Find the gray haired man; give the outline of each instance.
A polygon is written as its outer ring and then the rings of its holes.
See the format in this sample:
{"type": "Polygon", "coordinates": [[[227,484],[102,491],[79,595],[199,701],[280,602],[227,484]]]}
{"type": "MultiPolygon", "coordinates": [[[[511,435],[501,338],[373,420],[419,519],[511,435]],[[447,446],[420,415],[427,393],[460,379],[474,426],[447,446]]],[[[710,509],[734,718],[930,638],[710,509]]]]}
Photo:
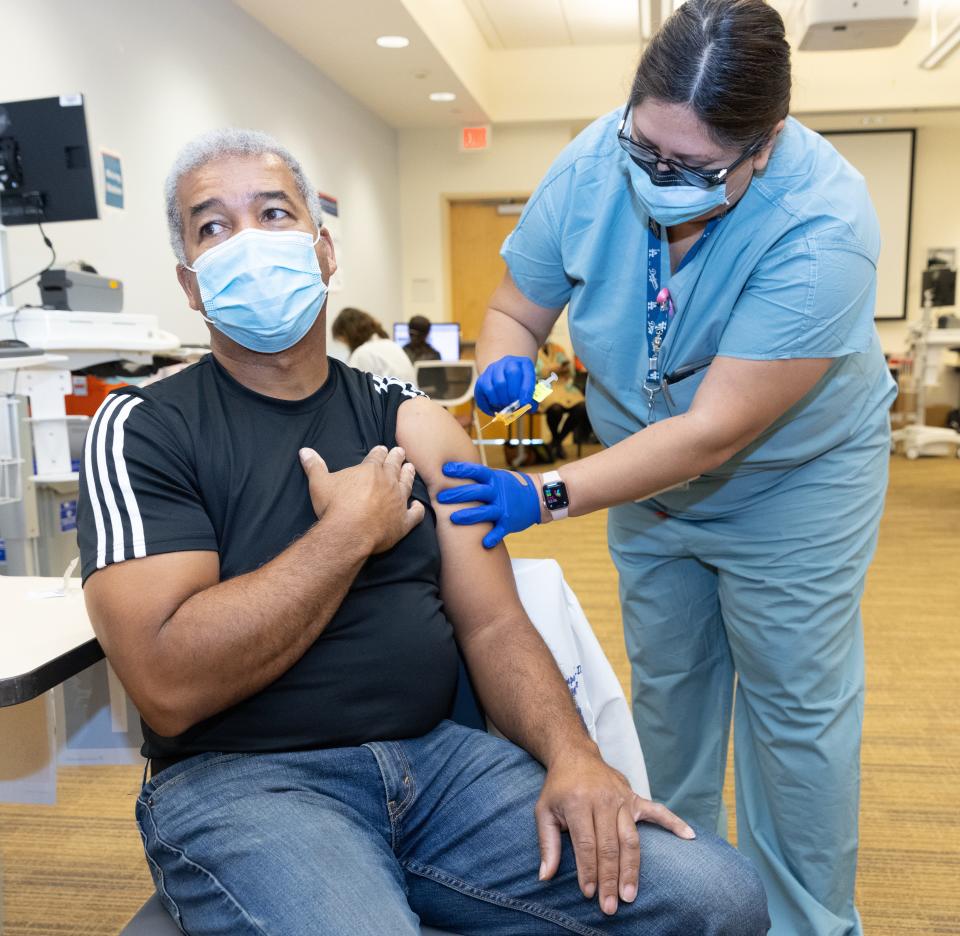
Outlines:
{"type": "Polygon", "coordinates": [[[465,934],[760,934],[768,928],[764,895],[752,868],[733,849],[706,832],[698,836],[664,807],[640,798],[603,760],[582,726],[560,673],[517,598],[506,550],[483,550],[478,527],[455,527],[435,500],[444,461],[473,459],[472,445],[452,417],[405,382],[361,373],[325,356],[325,292],[337,261],[310,186],[293,156],[261,133],[230,131],[206,136],[183,151],[166,188],[178,277],[191,306],[209,322],[212,353],[192,367],[145,389],[123,388],[108,398],[91,424],[83,466],[79,529],[86,602],[103,648],[141,713],[151,773],[135,809],[147,859],[163,904],[186,934],[416,936],[421,921],[465,934]],[[448,721],[458,678],[458,646],[469,668],[480,702],[510,741],[448,721]]]}

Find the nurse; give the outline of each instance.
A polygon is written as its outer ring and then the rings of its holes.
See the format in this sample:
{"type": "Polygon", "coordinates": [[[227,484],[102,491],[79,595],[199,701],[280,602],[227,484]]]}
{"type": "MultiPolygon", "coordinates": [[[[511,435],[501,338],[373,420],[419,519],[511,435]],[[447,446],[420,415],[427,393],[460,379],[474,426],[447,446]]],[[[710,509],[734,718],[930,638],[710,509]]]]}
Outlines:
{"type": "Polygon", "coordinates": [[[644,50],[626,107],[597,120],[560,153],[501,250],[509,270],[491,300],[478,346],[477,402],[488,412],[531,398],[537,350],[566,305],[574,350],[589,368],[588,414],[605,450],[540,478],[455,462],[444,471],[476,482],[441,494],[444,502],[480,502],[453,515],[455,523],[492,523],[486,545],[531,525],[609,508],[609,544],[619,575],[636,726],[645,749],[654,795],[686,819],[713,826],[723,822],[722,785],[733,709],[738,846],[753,859],[766,885],[775,936],[838,936],[863,932],[854,904],[864,667],[860,601],[888,484],[888,408],[895,393],[873,323],[880,233],[864,180],[824,139],[789,117],[790,53],[779,14],[761,0],[687,0],[644,50]]]}

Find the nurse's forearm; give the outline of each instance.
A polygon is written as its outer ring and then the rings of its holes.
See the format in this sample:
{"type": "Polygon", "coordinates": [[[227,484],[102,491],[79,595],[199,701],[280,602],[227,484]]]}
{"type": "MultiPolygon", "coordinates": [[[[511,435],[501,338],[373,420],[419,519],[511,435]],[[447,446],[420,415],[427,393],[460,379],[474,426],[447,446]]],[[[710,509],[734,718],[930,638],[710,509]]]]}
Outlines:
{"type": "Polygon", "coordinates": [[[476,345],[476,360],[478,373],[482,373],[486,367],[503,357],[509,355],[525,356],[535,361],[539,346],[536,336],[522,323],[495,308],[489,307],[476,345]]]}
{"type": "Polygon", "coordinates": [[[608,449],[560,468],[560,475],[567,487],[570,504],[569,516],[580,516],[596,510],[650,497],[659,492],[694,478],[723,464],[746,443],[742,440],[729,441],[717,438],[695,413],[687,413],[655,423],[608,449]]]}

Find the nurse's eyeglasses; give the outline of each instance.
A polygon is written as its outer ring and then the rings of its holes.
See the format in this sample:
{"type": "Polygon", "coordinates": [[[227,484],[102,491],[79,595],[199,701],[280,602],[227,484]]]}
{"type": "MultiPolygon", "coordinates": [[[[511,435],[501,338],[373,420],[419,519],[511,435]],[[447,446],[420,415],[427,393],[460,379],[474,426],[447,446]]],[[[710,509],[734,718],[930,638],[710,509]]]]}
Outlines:
{"type": "Polygon", "coordinates": [[[631,106],[628,102],[618,129],[618,142],[634,162],[647,172],[654,184],[664,186],[689,184],[702,189],[711,188],[724,182],[730,173],[745,161],[756,154],[766,142],[765,138],[750,146],[729,166],[718,169],[705,169],[692,167],[678,161],[665,157],[652,147],[636,141],[632,136],[631,106]],[[662,171],[657,168],[659,164],[667,165],[669,171],[662,171]]]}

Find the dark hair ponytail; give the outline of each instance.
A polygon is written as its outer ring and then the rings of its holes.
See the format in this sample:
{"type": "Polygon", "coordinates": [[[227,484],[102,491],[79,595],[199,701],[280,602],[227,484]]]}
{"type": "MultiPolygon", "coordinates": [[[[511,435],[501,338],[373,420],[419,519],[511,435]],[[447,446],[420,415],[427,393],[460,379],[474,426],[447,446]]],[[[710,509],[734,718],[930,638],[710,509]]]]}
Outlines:
{"type": "Polygon", "coordinates": [[[648,97],[675,104],[687,104],[707,127],[719,145],[744,149],[760,143],[789,112],[791,85],[790,52],[782,19],[777,11],[762,0],[688,0],[663,24],[644,51],[633,82],[630,101],[635,106],[648,97]]]}

